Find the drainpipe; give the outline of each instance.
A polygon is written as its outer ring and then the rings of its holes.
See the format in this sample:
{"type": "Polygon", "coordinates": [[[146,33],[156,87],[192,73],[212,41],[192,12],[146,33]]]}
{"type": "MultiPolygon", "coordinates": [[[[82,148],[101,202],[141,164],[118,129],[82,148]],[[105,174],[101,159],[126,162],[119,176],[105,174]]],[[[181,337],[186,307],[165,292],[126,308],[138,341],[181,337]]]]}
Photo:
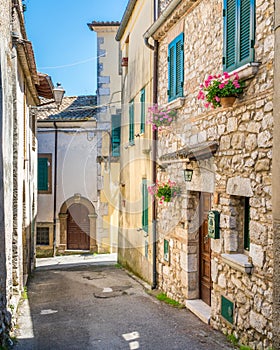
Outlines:
{"type": "MultiPolygon", "coordinates": [[[[154,198],[152,208],[152,240],[153,244],[152,253],[152,264],[153,272],[152,289],[157,289],[157,259],[156,261],[157,255],[157,222],[156,220],[157,216],[157,212],[156,201],[154,198]]],[[[158,59],[158,42],[154,40],[154,46],[149,43],[149,36],[145,32],[144,37],[144,42],[147,47],[154,52],[153,61],[153,104],[157,104],[157,95],[158,67],[157,63],[158,59]]],[[[156,183],[156,178],[157,176],[156,171],[157,141],[157,130],[154,130],[152,136],[152,179],[153,183],[156,183]]],[[[157,5],[157,0],[154,0],[154,21],[156,21],[158,16],[157,5]]]]}
{"type": "Polygon", "coordinates": [[[54,193],[53,202],[53,256],[57,255],[56,254],[56,248],[55,250],[56,242],[56,210],[57,204],[56,206],[57,198],[57,148],[58,134],[57,125],[55,121],[54,123],[55,133],[54,156],[55,154],[54,165],[54,185],[53,189],[54,193]]]}
{"type": "Polygon", "coordinates": [[[273,115],[274,119],[273,142],[272,176],[272,209],[273,215],[274,237],[274,243],[273,247],[274,251],[273,282],[273,346],[276,349],[280,349],[280,273],[280,183],[279,179],[280,169],[280,152],[277,152],[280,141],[280,91],[276,88],[280,82],[280,6],[280,2],[275,0],[275,44],[274,67],[274,110],[273,115]]]}

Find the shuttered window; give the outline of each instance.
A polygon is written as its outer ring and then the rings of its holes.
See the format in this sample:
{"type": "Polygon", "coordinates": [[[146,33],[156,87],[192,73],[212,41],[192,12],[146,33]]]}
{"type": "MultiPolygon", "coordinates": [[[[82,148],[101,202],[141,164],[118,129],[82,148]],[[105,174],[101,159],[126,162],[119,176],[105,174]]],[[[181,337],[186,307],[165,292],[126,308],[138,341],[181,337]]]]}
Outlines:
{"type": "Polygon", "coordinates": [[[38,157],[38,189],[39,193],[51,193],[51,154],[39,154],[38,157]]]}
{"type": "Polygon", "coordinates": [[[142,227],[143,231],[148,232],[148,194],[147,181],[148,180],[144,179],[142,181],[142,227]]]}
{"type": "Polygon", "coordinates": [[[249,251],[250,247],[250,232],[249,228],[250,224],[250,206],[249,202],[250,198],[249,197],[245,197],[244,202],[244,249],[248,251],[249,251]]]}
{"type": "Polygon", "coordinates": [[[178,98],[183,96],[184,74],[184,36],[182,32],[178,37],[177,37],[169,44],[168,49],[168,101],[178,98]]]}
{"type": "Polygon", "coordinates": [[[142,89],[140,95],[141,112],[140,130],[140,132],[141,134],[145,132],[145,89],[142,89]]]}
{"type": "Polygon", "coordinates": [[[117,157],[121,156],[120,155],[120,147],[121,133],[121,129],[120,125],[121,117],[120,115],[112,115],[111,129],[112,143],[112,156],[117,157]]]}
{"type": "Polygon", "coordinates": [[[129,141],[130,145],[134,145],[135,129],[134,120],[134,100],[132,100],[129,104],[129,141]]]}
{"type": "Polygon", "coordinates": [[[254,61],[254,52],[255,30],[255,0],[224,0],[224,8],[223,12],[224,22],[224,43],[223,66],[224,71],[231,71],[247,63],[254,61]]]}

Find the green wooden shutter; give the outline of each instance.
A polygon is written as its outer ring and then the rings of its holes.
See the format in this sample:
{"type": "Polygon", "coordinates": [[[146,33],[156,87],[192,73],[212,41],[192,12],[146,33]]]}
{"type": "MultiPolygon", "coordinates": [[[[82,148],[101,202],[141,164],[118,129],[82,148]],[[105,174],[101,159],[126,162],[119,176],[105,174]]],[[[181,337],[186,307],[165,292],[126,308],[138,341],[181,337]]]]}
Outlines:
{"type": "Polygon", "coordinates": [[[147,181],[148,180],[144,179],[142,181],[142,229],[146,232],[148,232],[148,196],[147,181]]]}
{"type": "Polygon", "coordinates": [[[249,197],[245,197],[244,206],[244,248],[245,250],[249,250],[250,248],[250,232],[249,228],[250,224],[250,210],[249,197]]]}
{"type": "Polygon", "coordinates": [[[237,13],[236,0],[225,0],[224,19],[224,47],[225,51],[224,54],[225,60],[224,65],[224,69],[226,72],[229,68],[234,66],[236,62],[236,49],[237,39],[236,35],[237,17],[237,13]]]}
{"type": "Polygon", "coordinates": [[[121,131],[120,124],[121,116],[119,115],[112,115],[111,129],[112,143],[112,156],[118,157],[119,155],[120,157],[120,145],[121,131]]]}
{"type": "Polygon", "coordinates": [[[249,62],[253,61],[254,57],[254,19],[255,15],[254,6],[254,1],[250,0],[238,0],[242,2],[240,2],[240,35],[239,42],[240,40],[239,53],[239,57],[240,65],[249,62]]]}
{"type": "Polygon", "coordinates": [[[168,62],[168,99],[171,100],[174,98],[175,92],[175,76],[174,72],[175,60],[175,50],[174,45],[171,45],[169,49],[168,62]]]}
{"type": "Polygon", "coordinates": [[[140,97],[141,109],[141,116],[140,129],[140,133],[144,133],[145,131],[145,89],[143,89],[142,88],[140,97]]]}
{"type": "Polygon", "coordinates": [[[182,96],[183,92],[183,79],[184,73],[183,75],[183,70],[184,54],[183,56],[184,49],[183,44],[181,38],[180,40],[176,42],[176,97],[181,96],[182,96]]]}
{"type": "Polygon", "coordinates": [[[181,34],[174,39],[169,45],[168,50],[168,97],[169,101],[179,97],[183,96],[184,70],[184,36],[182,32],[181,34]]]}
{"type": "Polygon", "coordinates": [[[49,187],[48,170],[48,165],[49,161],[48,158],[41,157],[39,158],[38,159],[38,191],[48,191],[49,187]]]}
{"type": "Polygon", "coordinates": [[[255,0],[224,0],[224,9],[223,13],[224,17],[224,48],[223,67],[224,71],[231,71],[247,63],[254,61],[254,49],[255,27],[255,0]]]}
{"type": "Polygon", "coordinates": [[[129,105],[129,142],[132,146],[134,143],[134,101],[132,100],[129,105]]]}

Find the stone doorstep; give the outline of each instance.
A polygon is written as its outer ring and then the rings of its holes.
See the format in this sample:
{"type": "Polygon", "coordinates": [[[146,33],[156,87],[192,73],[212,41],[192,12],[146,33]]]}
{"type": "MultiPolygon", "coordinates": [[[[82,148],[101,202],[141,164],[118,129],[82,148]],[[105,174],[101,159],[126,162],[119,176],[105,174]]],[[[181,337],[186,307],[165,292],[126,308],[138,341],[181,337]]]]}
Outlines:
{"type": "Polygon", "coordinates": [[[194,300],[186,300],[185,303],[186,306],[188,310],[189,310],[205,323],[210,325],[211,307],[204,302],[200,299],[196,299],[194,300]]]}

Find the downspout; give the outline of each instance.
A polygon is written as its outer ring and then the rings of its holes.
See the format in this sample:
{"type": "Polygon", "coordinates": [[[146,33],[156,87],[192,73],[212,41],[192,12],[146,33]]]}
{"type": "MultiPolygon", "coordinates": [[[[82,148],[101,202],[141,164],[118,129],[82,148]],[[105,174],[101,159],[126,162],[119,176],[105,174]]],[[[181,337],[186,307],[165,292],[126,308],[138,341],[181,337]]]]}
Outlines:
{"type": "MultiPolygon", "coordinates": [[[[157,289],[157,210],[156,201],[154,197],[153,202],[153,208],[152,212],[153,218],[153,282],[152,289],[157,289]]],[[[158,41],[155,41],[154,46],[154,50],[153,83],[153,105],[157,104],[158,100],[157,98],[158,82],[158,41]]],[[[153,133],[152,151],[153,173],[153,182],[155,185],[157,178],[157,170],[156,166],[157,154],[157,138],[158,140],[157,130],[154,130],[153,133]]]]}
{"type": "MultiPolygon", "coordinates": [[[[156,201],[157,200],[153,199],[152,212],[152,240],[153,244],[152,251],[152,271],[153,269],[152,289],[157,289],[157,220],[156,222],[157,216],[157,212],[156,201]]],[[[148,48],[154,52],[153,61],[153,104],[157,104],[157,94],[158,68],[157,64],[158,58],[158,42],[154,40],[154,46],[149,43],[149,36],[144,35],[144,40],[145,44],[148,48]]],[[[157,130],[153,130],[152,135],[152,182],[156,184],[156,179],[157,175],[156,172],[157,140],[157,130]]],[[[158,16],[157,9],[157,0],[154,0],[154,21],[156,21],[158,16]]]]}
{"type": "Polygon", "coordinates": [[[274,250],[273,283],[273,348],[280,349],[280,270],[280,184],[279,177],[280,171],[280,152],[277,152],[280,142],[280,91],[276,88],[280,82],[280,5],[280,1],[275,1],[275,43],[274,66],[274,107],[273,116],[274,120],[273,141],[272,177],[272,207],[273,215],[274,237],[274,241],[273,248],[274,250]]]}
{"type": "Polygon", "coordinates": [[[53,200],[53,256],[57,255],[56,254],[56,230],[56,210],[57,204],[56,206],[57,200],[57,149],[58,133],[57,126],[56,122],[54,122],[55,134],[54,153],[55,151],[54,169],[54,185],[53,189],[54,193],[53,200]]]}

